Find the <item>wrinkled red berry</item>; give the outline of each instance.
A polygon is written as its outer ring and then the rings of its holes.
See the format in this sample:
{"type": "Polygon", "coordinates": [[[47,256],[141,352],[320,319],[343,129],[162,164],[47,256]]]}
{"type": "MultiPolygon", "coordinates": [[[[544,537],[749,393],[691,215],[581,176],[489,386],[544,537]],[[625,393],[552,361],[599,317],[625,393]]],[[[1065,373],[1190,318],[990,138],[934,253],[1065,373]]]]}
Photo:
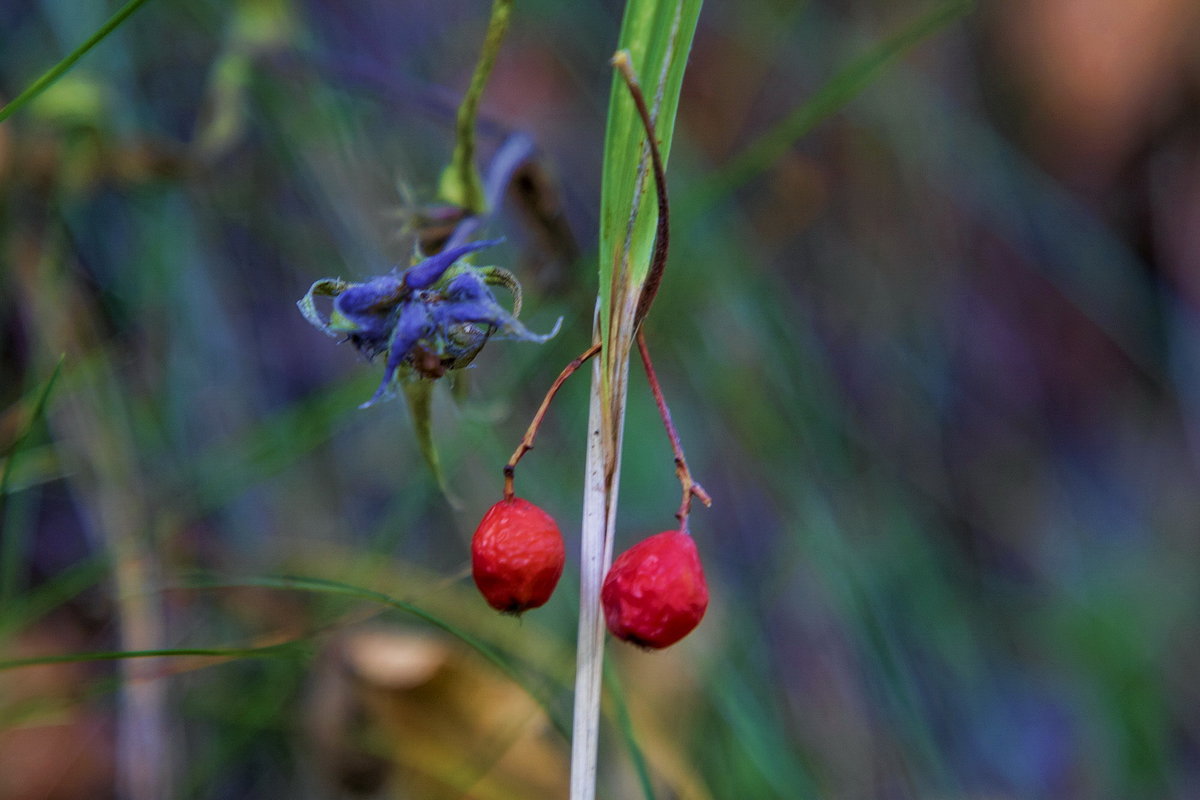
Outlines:
{"type": "Polygon", "coordinates": [[[565,557],[565,548],[559,528],[551,516],[535,505],[523,499],[514,497],[497,503],[486,512],[473,537],[472,546],[473,577],[477,586],[489,604],[501,612],[517,614],[542,605],[549,599],[562,573],[565,557]]]}
{"type": "Polygon", "coordinates": [[[705,613],[708,603],[707,585],[697,550],[691,536],[679,530],[663,532],[642,541],[623,553],[616,559],[604,581],[601,596],[608,630],[619,639],[647,648],[664,648],[680,640],[696,627],[705,613]]]}

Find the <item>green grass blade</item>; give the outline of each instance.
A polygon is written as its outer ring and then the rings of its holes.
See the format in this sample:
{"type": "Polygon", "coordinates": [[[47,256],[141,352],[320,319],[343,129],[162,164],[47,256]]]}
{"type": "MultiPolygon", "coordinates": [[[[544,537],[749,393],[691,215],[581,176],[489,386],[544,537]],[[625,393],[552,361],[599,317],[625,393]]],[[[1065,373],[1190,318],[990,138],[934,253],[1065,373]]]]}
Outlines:
{"type": "Polygon", "coordinates": [[[837,112],[866,88],[890,65],[922,41],[972,10],[973,0],[954,0],[936,6],[891,36],[877,44],[840,71],[809,99],[689,193],[688,211],[694,215],[771,167],[801,138],[822,121],[837,112]]]}
{"type": "Polygon", "coordinates": [[[604,680],[613,708],[613,713],[617,727],[633,762],[644,797],[648,800],[656,800],[648,765],[635,733],[623,688],[620,679],[611,663],[605,663],[604,668],[604,680]]]}
{"type": "Polygon", "coordinates": [[[5,525],[7,506],[8,487],[14,467],[27,439],[42,417],[61,371],[66,356],[60,356],[50,376],[43,385],[34,402],[25,426],[16,439],[0,476],[0,528],[4,529],[4,534],[0,539],[0,608],[7,608],[15,592],[17,577],[26,539],[24,532],[10,529],[5,525]]]}
{"type": "Polygon", "coordinates": [[[484,641],[448,621],[413,604],[374,590],[326,579],[291,576],[265,576],[229,581],[218,579],[198,578],[181,585],[190,588],[204,588],[209,589],[254,587],[278,589],[347,597],[389,607],[409,614],[455,637],[473,649],[529,694],[542,708],[553,725],[566,739],[569,735],[566,723],[557,716],[545,698],[508,658],[484,641]]]}
{"type": "MultiPolygon", "coordinates": [[[[64,466],[60,463],[56,449],[50,444],[25,445],[6,484],[0,492],[8,496],[49,483],[64,476],[64,466]]],[[[7,469],[8,457],[0,458],[0,473],[7,469]]]]}
{"type": "Polygon", "coordinates": [[[64,569],[49,580],[0,605],[0,644],[11,633],[36,620],[103,580],[112,568],[107,556],[95,556],[64,569]]]}
{"type": "Polygon", "coordinates": [[[2,122],[23,106],[46,90],[74,66],[80,58],[111,33],[144,4],[148,0],[129,0],[103,25],[95,33],[63,59],[42,75],[10,102],[0,109],[0,122],[2,122]]]}
{"type": "MultiPolygon", "coordinates": [[[[306,592],[347,597],[389,607],[410,614],[458,639],[473,649],[519,686],[537,702],[553,725],[566,739],[569,735],[566,723],[556,715],[544,696],[512,662],[492,646],[457,626],[413,604],[376,591],[326,579],[289,576],[266,576],[235,580],[199,577],[177,584],[177,588],[214,589],[254,587],[306,592]]],[[[207,656],[233,658],[256,658],[287,655],[311,643],[311,636],[301,639],[261,647],[245,648],[186,648],[99,652],[59,655],[0,661],[0,671],[47,664],[91,662],[156,657],[207,656]]]]}
{"type": "Polygon", "coordinates": [[[34,666],[70,663],[79,663],[103,661],[117,661],[130,659],[160,657],[192,657],[251,658],[274,657],[293,654],[304,648],[311,642],[307,639],[251,648],[177,648],[125,651],[115,651],[66,654],[0,661],[0,672],[34,666]]]}
{"type": "MultiPolygon", "coordinates": [[[[646,196],[652,179],[642,125],[628,91],[620,77],[613,74],[606,131],[601,200],[599,277],[602,331],[607,344],[614,280],[626,281],[625,289],[635,296],[647,273],[657,217],[656,203],[646,196]]],[[[628,51],[654,116],[658,141],[664,164],[669,160],[680,89],[701,6],[700,0],[630,0],[626,7],[618,49],[628,51]]]]}

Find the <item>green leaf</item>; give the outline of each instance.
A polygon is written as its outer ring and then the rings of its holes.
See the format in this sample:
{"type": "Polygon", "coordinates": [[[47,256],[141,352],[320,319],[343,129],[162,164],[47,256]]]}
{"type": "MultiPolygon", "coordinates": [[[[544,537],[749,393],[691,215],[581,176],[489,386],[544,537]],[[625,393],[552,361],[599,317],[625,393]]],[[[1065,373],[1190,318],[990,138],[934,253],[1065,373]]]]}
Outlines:
{"type": "MultiPolygon", "coordinates": [[[[610,349],[610,325],[625,297],[635,303],[648,270],[657,217],[652,187],[653,178],[641,121],[624,82],[614,73],[612,80],[605,144],[601,194],[599,288],[601,308],[601,328],[606,351],[610,349]]],[[[651,108],[663,161],[669,160],[681,84],[701,6],[700,0],[630,0],[626,7],[619,43],[620,50],[627,50],[651,108]]]]}

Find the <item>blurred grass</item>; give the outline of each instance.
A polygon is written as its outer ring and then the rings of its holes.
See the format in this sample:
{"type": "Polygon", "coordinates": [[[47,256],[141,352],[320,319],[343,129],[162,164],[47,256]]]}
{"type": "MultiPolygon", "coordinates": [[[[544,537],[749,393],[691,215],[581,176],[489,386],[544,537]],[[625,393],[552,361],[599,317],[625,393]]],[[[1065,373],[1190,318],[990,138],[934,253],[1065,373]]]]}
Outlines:
{"type": "Polygon", "coordinates": [[[19,525],[9,528],[9,514],[8,499],[11,479],[19,459],[23,454],[25,442],[35,427],[41,423],[45,408],[61,370],[64,358],[60,358],[51,374],[42,384],[27,411],[20,415],[25,418],[0,471],[0,519],[6,523],[9,533],[0,543],[0,608],[9,606],[18,590],[17,579],[22,563],[27,559],[26,549],[25,526],[19,525]]]}
{"type": "MultiPolygon", "coordinates": [[[[619,743],[625,716],[610,708],[602,795],[703,797],[1188,797],[1197,780],[1197,601],[1195,418],[1181,359],[1195,345],[1191,301],[1124,219],[1061,182],[993,108],[1002,102],[979,65],[997,8],[945,29],[795,146],[774,148],[757,175],[698,203],[718,176],[844,69],[914,20],[941,20],[947,4],[812,4],[789,14],[769,2],[704,10],[680,107],[670,181],[680,210],[668,278],[648,326],[663,382],[696,472],[717,502],[692,521],[714,589],[709,619],[679,650],[654,656],[613,648],[646,776],[619,743]]],[[[398,183],[428,201],[453,147],[451,101],[466,86],[484,19],[478,6],[246,4],[160,5],[100,45],[47,93],[0,126],[0,450],[11,473],[2,537],[17,591],[0,609],[0,659],[42,659],[42,666],[6,672],[0,687],[0,712],[0,775],[11,776],[21,739],[54,728],[85,743],[88,719],[112,720],[122,677],[106,665],[48,663],[120,648],[113,555],[95,522],[100,504],[145,506],[144,553],[158,574],[144,589],[167,619],[159,650],[293,633],[319,656],[237,662],[183,672],[155,660],[171,730],[192,756],[177,772],[178,797],[279,796],[311,791],[333,771],[323,758],[306,758],[302,704],[333,638],[307,635],[323,623],[348,632],[363,623],[357,602],[279,592],[158,591],[197,569],[240,575],[305,574],[413,602],[523,662],[557,719],[565,718],[573,636],[573,565],[552,603],[520,622],[494,616],[469,585],[466,543],[476,517],[500,492],[500,469],[546,384],[588,341],[594,260],[559,265],[507,216],[494,227],[512,242],[500,255],[527,283],[532,327],[563,313],[568,327],[545,348],[495,341],[483,352],[461,405],[437,387],[433,423],[462,513],[439,501],[401,405],[360,412],[378,369],[306,328],[292,304],[317,276],[369,277],[407,258],[411,241],[395,237],[398,183]],[[15,451],[29,399],[67,350],[46,422],[15,451]],[[340,77],[367,64],[411,104],[340,77]],[[100,455],[130,466],[129,478],[88,489],[100,455]],[[274,36],[233,36],[253,14],[279,20],[274,36]],[[78,407],[98,424],[81,432],[63,420],[78,407]],[[87,456],[86,431],[106,443],[87,456]]],[[[607,53],[619,23],[612,5],[519,4],[481,111],[489,124],[528,130],[540,144],[576,236],[594,248],[607,53]]],[[[668,447],[636,375],[626,434],[643,445],[626,460],[619,545],[670,525],[676,491],[668,447]]],[[[572,538],[580,491],[586,386],[566,386],[520,478],[572,538]]],[[[48,0],[0,10],[0,90],[13,97],[74,40],[59,19],[73,8],[48,0]]],[[[111,777],[79,768],[87,797],[111,791],[111,777]]]]}

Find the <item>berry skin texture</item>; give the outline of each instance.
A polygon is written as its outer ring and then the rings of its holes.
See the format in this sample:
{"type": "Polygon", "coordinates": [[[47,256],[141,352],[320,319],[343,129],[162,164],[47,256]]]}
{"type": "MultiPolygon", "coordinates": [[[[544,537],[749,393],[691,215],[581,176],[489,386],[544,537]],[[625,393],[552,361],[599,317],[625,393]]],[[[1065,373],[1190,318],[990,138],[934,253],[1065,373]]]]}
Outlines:
{"type": "Polygon", "coordinates": [[[608,629],[619,639],[649,649],[660,649],[674,644],[693,630],[704,616],[708,603],[708,589],[697,549],[690,535],[673,529],[652,536],[631,547],[616,559],[603,583],[601,597],[608,629]]]}
{"type": "Polygon", "coordinates": [[[562,535],[553,518],[539,507],[521,498],[514,497],[497,502],[486,512],[472,539],[472,564],[475,583],[490,606],[504,613],[518,614],[546,603],[556,586],[564,567],[565,551],[562,535]]]}

